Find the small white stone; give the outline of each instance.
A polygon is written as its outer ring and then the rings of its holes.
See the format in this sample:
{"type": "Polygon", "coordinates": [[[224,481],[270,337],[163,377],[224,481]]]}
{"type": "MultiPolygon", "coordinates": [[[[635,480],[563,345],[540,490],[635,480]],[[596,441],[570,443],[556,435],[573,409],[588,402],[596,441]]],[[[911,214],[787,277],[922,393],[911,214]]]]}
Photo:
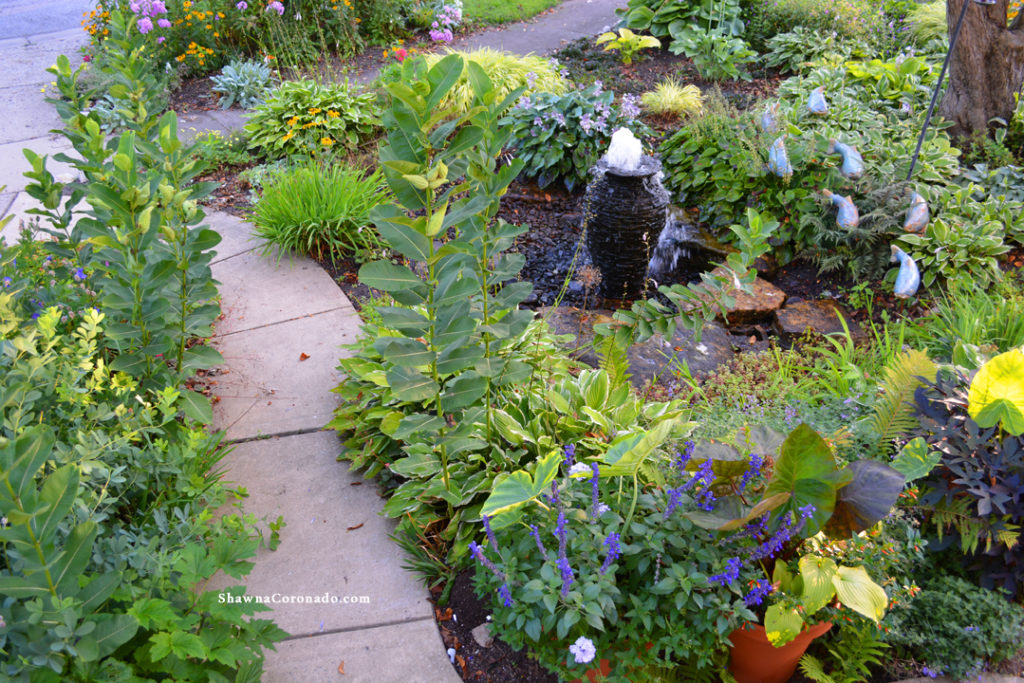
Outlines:
{"type": "Polygon", "coordinates": [[[454,648],[448,648],[447,651],[447,655],[448,655],[451,662],[453,665],[455,662],[455,658],[456,652],[454,648]]]}

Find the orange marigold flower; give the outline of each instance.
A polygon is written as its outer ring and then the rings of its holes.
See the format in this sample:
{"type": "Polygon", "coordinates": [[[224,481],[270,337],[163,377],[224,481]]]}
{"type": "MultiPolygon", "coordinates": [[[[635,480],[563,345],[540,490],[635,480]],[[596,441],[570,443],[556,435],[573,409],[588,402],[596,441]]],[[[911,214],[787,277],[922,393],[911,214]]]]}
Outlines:
{"type": "Polygon", "coordinates": [[[321,144],[325,146],[329,146],[333,145],[335,141],[331,138],[329,137],[325,137],[321,139],[321,144]]]}

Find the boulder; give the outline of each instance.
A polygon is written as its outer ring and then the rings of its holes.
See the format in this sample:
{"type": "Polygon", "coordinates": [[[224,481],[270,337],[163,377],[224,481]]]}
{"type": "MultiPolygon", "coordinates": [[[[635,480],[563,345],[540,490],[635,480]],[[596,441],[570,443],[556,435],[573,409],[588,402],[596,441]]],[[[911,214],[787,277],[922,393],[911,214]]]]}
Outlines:
{"type": "MultiPolygon", "coordinates": [[[[734,304],[727,309],[727,321],[730,326],[737,325],[747,325],[772,318],[773,314],[782,307],[786,299],[786,294],[779,288],[757,276],[753,282],[750,293],[744,292],[733,287],[728,292],[734,299],[734,304]]],[[[717,268],[710,273],[715,276],[728,276],[729,270],[722,268],[717,268]]]]}
{"type": "Polygon", "coordinates": [[[774,326],[777,333],[786,341],[791,341],[809,332],[815,335],[821,336],[844,332],[840,316],[846,321],[852,337],[858,338],[864,334],[858,323],[853,322],[851,314],[833,301],[825,299],[803,300],[792,302],[776,312],[774,326]]]}
{"type": "MultiPolygon", "coordinates": [[[[658,334],[643,343],[634,345],[627,353],[632,383],[639,388],[649,381],[666,384],[685,363],[691,374],[704,374],[731,360],[735,355],[732,335],[720,324],[713,322],[706,324],[699,343],[695,342],[693,332],[678,328],[670,341],[658,334]]],[[[571,307],[544,307],[537,314],[546,319],[555,334],[574,336],[568,347],[573,357],[593,367],[599,367],[600,361],[593,348],[594,324],[613,322],[612,310],[582,310],[571,307]]]]}

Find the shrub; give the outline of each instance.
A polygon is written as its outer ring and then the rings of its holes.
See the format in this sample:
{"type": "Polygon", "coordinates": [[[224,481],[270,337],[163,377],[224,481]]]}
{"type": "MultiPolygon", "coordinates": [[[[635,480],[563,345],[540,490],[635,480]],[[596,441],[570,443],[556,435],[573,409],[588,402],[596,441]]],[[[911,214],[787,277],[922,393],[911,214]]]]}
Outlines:
{"type": "Polygon", "coordinates": [[[340,149],[353,149],[375,135],[379,124],[379,115],[373,94],[360,92],[348,82],[333,84],[318,84],[308,79],[284,82],[272,92],[266,101],[249,114],[245,130],[250,140],[250,146],[269,158],[296,155],[315,155],[340,149]]]}
{"type": "Polygon", "coordinates": [[[963,566],[980,575],[982,586],[1003,586],[1014,596],[1019,596],[1024,588],[1024,547],[1019,543],[1021,526],[1024,522],[1024,493],[1018,484],[1024,477],[1024,438],[1008,434],[998,426],[982,428],[968,412],[968,380],[963,376],[945,377],[940,371],[935,381],[915,391],[916,416],[920,426],[909,435],[923,437],[930,450],[941,454],[941,462],[924,482],[919,500],[944,540],[938,547],[958,545],[963,566]]]}
{"type": "Polygon", "coordinates": [[[644,93],[641,97],[641,103],[646,110],[653,114],[669,114],[681,117],[700,111],[703,105],[703,96],[699,88],[693,84],[684,86],[671,77],[658,83],[655,90],[644,93]]]}
{"type": "Polygon", "coordinates": [[[648,128],[635,119],[639,113],[635,96],[624,95],[618,107],[614,105],[615,92],[605,91],[598,82],[584,89],[572,90],[563,95],[552,93],[537,93],[530,97],[521,99],[508,116],[513,132],[512,147],[517,157],[524,162],[524,175],[535,177],[542,188],[560,179],[570,191],[585,184],[591,167],[606,150],[613,131],[622,126],[630,127],[639,138],[650,133],[648,128]]]}
{"type": "Polygon", "coordinates": [[[222,69],[222,74],[210,78],[213,83],[212,92],[221,93],[220,106],[225,109],[229,108],[237,101],[242,108],[251,109],[263,102],[269,89],[272,77],[269,67],[259,62],[250,60],[244,61],[234,60],[222,69]]]}
{"type": "Polygon", "coordinates": [[[218,130],[211,130],[196,134],[194,141],[195,145],[194,154],[197,159],[213,168],[245,166],[253,162],[253,156],[248,147],[248,138],[240,131],[233,132],[226,136],[218,130]]]}
{"type": "Polygon", "coordinates": [[[907,606],[892,610],[891,625],[883,638],[898,649],[900,655],[923,663],[922,673],[929,676],[945,675],[955,680],[973,678],[993,664],[997,664],[1016,654],[1024,637],[1024,608],[1010,602],[996,592],[979,587],[961,579],[944,575],[926,584],[924,588],[907,606]]]}
{"type": "Polygon", "coordinates": [[[766,47],[768,52],[764,61],[768,66],[777,68],[784,72],[800,73],[804,71],[816,61],[829,54],[847,58],[855,52],[869,53],[867,46],[851,39],[839,40],[835,31],[823,38],[804,26],[796,26],[790,31],[774,35],[767,40],[766,47]]]}
{"type": "Polygon", "coordinates": [[[669,49],[675,54],[683,53],[692,60],[698,72],[704,80],[715,81],[729,79],[737,79],[750,80],[750,76],[743,67],[756,57],[756,52],[750,49],[748,44],[742,39],[719,30],[703,32],[692,32],[675,39],[669,49]]]}
{"type": "MultiPolygon", "coordinates": [[[[569,88],[569,84],[550,60],[533,55],[521,56],[488,48],[482,48],[469,52],[447,49],[446,54],[457,54],[464,59],[467,66],[444,101],[444,105],[453,107],[453,111],[460,115],[466,112],[473,102],[474,92],[469,78],[468,63],[474,62],[481,66],[494,86],[500,101],[518,88],[524,88],[524,96],[543,91],[563,95],[569,88]]],[[[441,54],[429,54],[424,57],[429,67],[435,64],[445,55],[441,54]]]]}
{"type": "MultiPolygon", "coordinates": [[[[666,2],[662,0],[629,0],[627,7],[616,10],[626,26],[631,30],[648,32],[659,38],[671,37],[673,42],[714,29],[732,36],[742,35],[744,28],[739,0],[670,0],[666,2]]],[[[679,50],[672,49],[678,54],[679,50]]]]}
{"type": "Polygon", "coordinates": [[[772,36],[790,31],[799,26],[806,28],[820,35],[827,35],[834,31],[840,38],[869,38],[880,30],[882,14],[869,4],[858,0],[839,0],[825,4],[810,0],[765,0],[754,4],[753,9],[756,19],[751,21],[757,25],[756,32],[766,40],[772,36]]]}
{"type": "Polygon", "coordinates": [[[389,199],[382,172],[378,170],[368,174],[359,169],[342,164],[324,164],[312,162],[280,171],[263,184],[262,194],[253,211],[255,234],[266,242],[265,252],[277,246],[280,255],[287,251],[308,254],[317,259],[334,261],[354,254],[358,261],[379,250],[380,240],[369,219],[369,210],[389,199]]]}

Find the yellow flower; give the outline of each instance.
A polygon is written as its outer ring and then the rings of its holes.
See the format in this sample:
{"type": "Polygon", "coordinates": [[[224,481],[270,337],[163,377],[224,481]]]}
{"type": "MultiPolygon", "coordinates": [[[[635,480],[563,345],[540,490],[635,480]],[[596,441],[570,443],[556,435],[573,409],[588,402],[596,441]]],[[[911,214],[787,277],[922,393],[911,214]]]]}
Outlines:
{"type": "Polygon", "coordinates": [[[341,115],[337,112],[330,109],[327,113],[328,117],[333,118],[337,118],[341,115]]]}
{"type": "Polygon", "coordinates": [[[287,125],[292,126],[296,125],[298,121],[298,117],[294,116],[287,121],[287,125]]]}
{"type": "Polygon", "coordinates": [[[331,138],[329,137],[325,137],[321,139],[321,144],[325,146],[329,146],[333,145],[335,141],[331,138]]]}
{"type": "Polygon", "coordinates": [[[283,141],[287,141],[294,137],[294,133],[290,131],[284,135],[281,140],[283,141]]]}
{"type": "Polygon", "coordinates": [[[319,108],[314,107],[309,109],[308,112],[310,115],[314,115],[320,113],[322,110],[319,108]]]}
{"type": "Polygon", "coordinates": [[[316,123],[314,122],[309,122],[302,125],[302,129],[307,129],[316,125],[316,123]]]}

